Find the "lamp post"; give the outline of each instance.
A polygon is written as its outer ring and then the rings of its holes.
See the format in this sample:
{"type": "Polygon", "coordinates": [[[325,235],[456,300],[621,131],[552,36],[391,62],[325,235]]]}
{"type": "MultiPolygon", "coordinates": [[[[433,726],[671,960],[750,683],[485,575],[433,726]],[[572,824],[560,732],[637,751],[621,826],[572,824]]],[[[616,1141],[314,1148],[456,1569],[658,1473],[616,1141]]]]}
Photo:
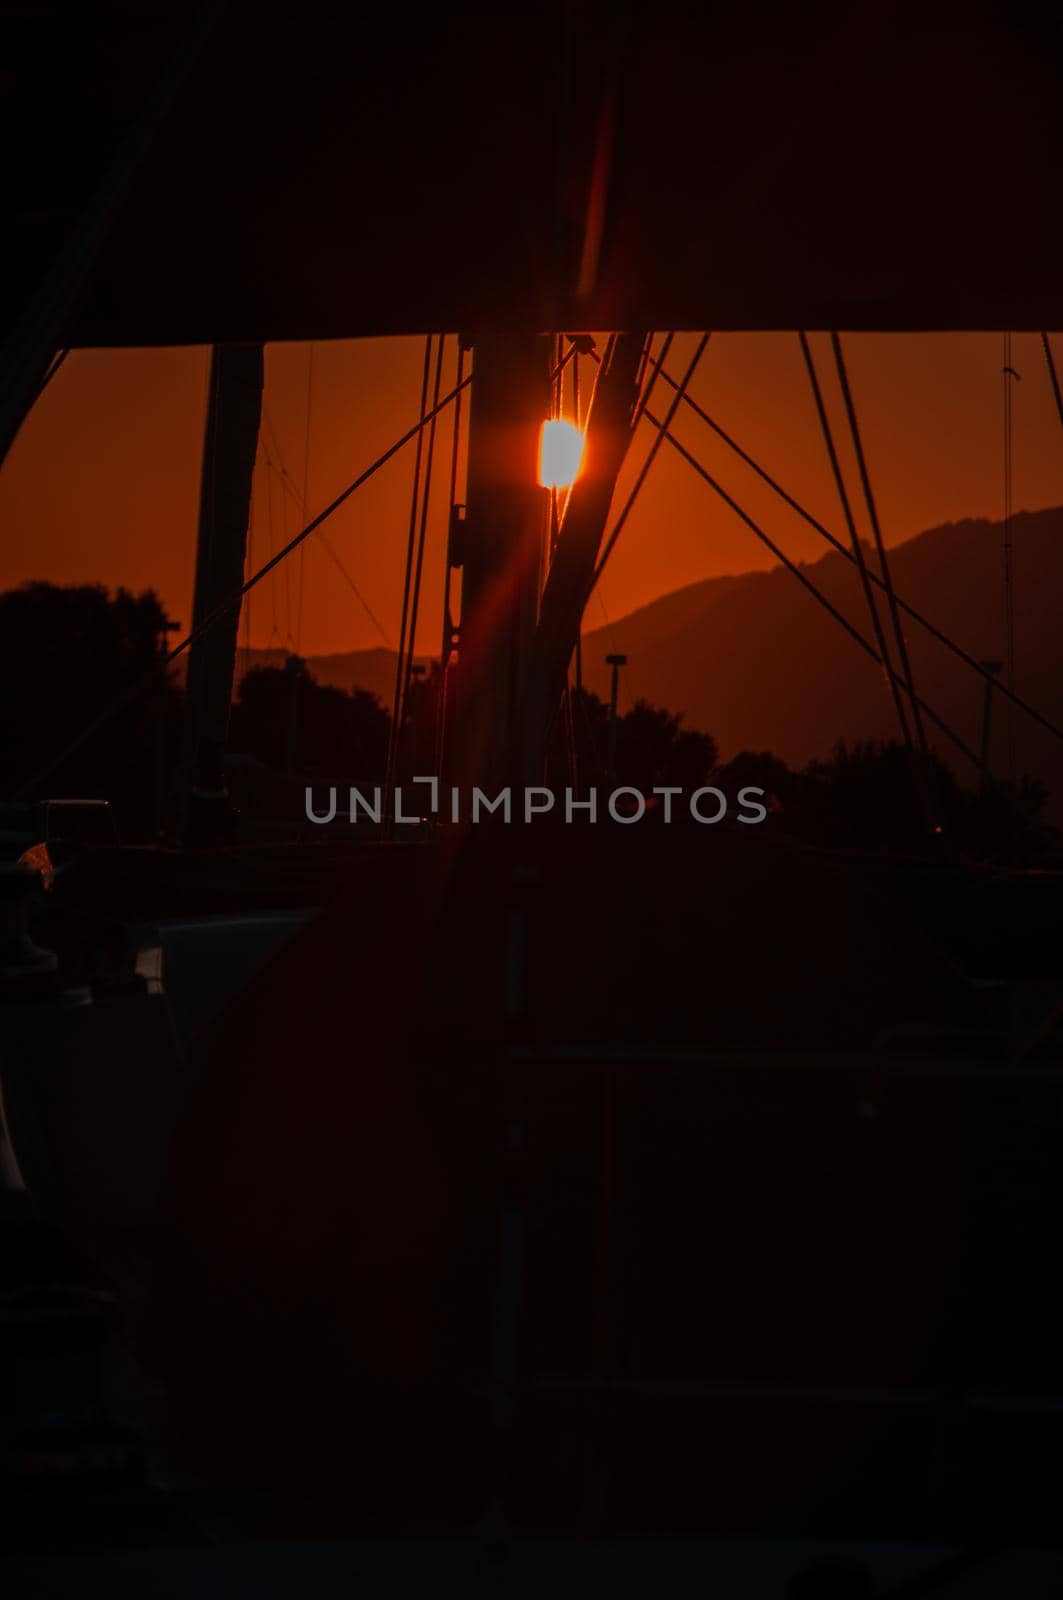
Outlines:
{"type": "Polygon", "coordinates": [[[608,777],[610,782],[615,781],[615,770],[619,673],[621,667],[627,664],[627,656],[623,654],[609,654],[606,658],[606,664],[612,667],[608,737],[608,755],[607,759],[608,777]]]}

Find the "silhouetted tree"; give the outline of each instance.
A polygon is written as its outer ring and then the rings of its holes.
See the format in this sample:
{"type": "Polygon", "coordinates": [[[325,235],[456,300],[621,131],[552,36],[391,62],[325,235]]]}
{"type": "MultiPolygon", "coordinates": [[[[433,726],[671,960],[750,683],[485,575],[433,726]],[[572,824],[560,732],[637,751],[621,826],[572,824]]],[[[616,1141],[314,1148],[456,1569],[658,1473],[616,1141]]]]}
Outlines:
{"type": "MultiPolygon", "coordinates": [[[[932,843],[919,799],[912,759],[904,745],[897,742],[858,741],[850,745],[840,741],[827,761],[812,761],[805,770],[798,794],[797,820],[804,836],[814,842],[842,847],[888,849],[919,852],[932,843]]],[[[943,826],[954,827],[960,808],[959,787],[949,766],[934,754],[925,773],[926,791],[943,826]]]]}
{"type": "Polygon", "coordinates": [[[1007,861],[1013,855],[1017,865],[1039,865],[1060,848],[1059,834],[1046,820],[1046,812],[1051,799],[1050,790],[1039,780],[1024,773],[1012,788],[1000,782],[965,793],[960,829],[962,847],[975,858],[1007,861]]]}
{"type": "MultiPolygon", "coordinates": [[[[0,595],[0,788],[7,796],[30,780],[60,754],[67,744],[125,691],[141,681],[159,661],[167,645],[165,610],[153,590],[134,595],[122,587],[112,596],[104,586],[60,586],[37,581],[0,595]]],[[[156,772],[157,735],[161,717],[165,717],[167,762],[172,769],[178,753],[182,695],[178,685],[160,680],[116,714],[77,751],[36,785],[31,798],[105,798],[112,802],[123,838],[144,838],[150,829],[156,772]]]]}
{"type": "MultiPolygon", "coordinates": [[[[717,746],[709,734],[681,728],[682,716],[640,700],[617,720],[616,751],[616,782],[649,794],[654,787],[667,785],[693,789],[706,782],[717,760],[717,746]]],[[[554,723],[549,756],[550,783],[559,788],[570,783],[569,714],[581,787],[606,783],[609,722],[609,707],[596,695],[586,689],[571,694],[571,713],[562,709],[554,723]]]]}
{"type": "Polygon", "coordinates": [[[713,781],[729,795],[737,796],[743,787],[755,787],[763,790],[770,810],[784,815],[793,807],[801,780],[782,760],[770,752],[741,751],[727,762],[717,768],[713,781]]]}
{"type": "MultiPolygon", "coordinates": [[[[920,854],[939,853],[946,841],[930,832],[917,789],[911,756],[900,742],[838,743],[829,759],[812,761],[802,771],[793,771],[769,752],[742,752],[717,770],[715,781],[729,792],[750,784],[762,787],[775,802],[772,824],[796,838],[825,847],[885,850],[920,854]]],[[[980,860],[1036,864],[1056,847],[1056,836],[1043,817],[1050,797],[1043,784],[1024,776],[1011,792],[1002,784],[976,788],[962,786],[949,764],[933,752],[923,770],[929,804],[952,848],[961,856],[980,860]]]]}
{"type": "Polygon", "coordinates": [[[671,785],[694,789],[706,781],[717,760],[717,745],[708,734],[681,728],[682,716],[640,700],[618,720],[616,764],[618,779],[648,794],[655,785],[671,785]]]}
{"type": "Polygon", "coordinates": [[[308,777],[340,781],[378,779],[383,775],[390,717],[375,695],[358,688],[350,692],[316,683],[298,657],[291,660],[286,668],[254,667],[243,678],[231,721],[230,749],[250,753],[275,770],[286,770],[290,757],[293,770],[308,777]]]}

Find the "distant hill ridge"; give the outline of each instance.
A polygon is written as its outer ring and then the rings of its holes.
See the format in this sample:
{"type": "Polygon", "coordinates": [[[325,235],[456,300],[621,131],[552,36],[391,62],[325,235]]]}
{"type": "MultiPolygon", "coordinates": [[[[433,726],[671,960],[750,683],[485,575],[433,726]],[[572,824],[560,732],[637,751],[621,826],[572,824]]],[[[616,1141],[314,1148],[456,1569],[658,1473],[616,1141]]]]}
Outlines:
{"type": "MultiPolygon", "coordinates": [[[[619,650],[630,657],[622,676],[622,707],[640,697],[682,713],[686,725],[712,732],[724,758],[743,748],[770,749],[793,765],[828,754],[837,739],[896,737],[896,717],[882,672],[784,567],[707,579],[662,596],[583,639],[584,679],[598,694],[608,692],[607,654],[619,650]]],[[[896,591],[978,659],[1005,659],[1001,523],[987,519],[970,519],[937,526],[888,551],[896,591]]],[[[1016,514],[1013,524],[1017,691],[1060,726],[1063,720],[1063,507],[1016,514]]],[[[905,619],[906,637],[917,690],[974,751],[980,748],[984,682],[911,619],[905,619]]],[[[384,648],[308,658],[308,668],[319,682],[369,689],[390,704],[395,656],[384,648]]],[[[841,554],[829,550],[820,560],[800,564],[812,581],[869,640],[872,631],[857,571],[841,554]]],[[[1042,777],[1063,801],[1063,746],[1017,711],[1015,725],[1018,766],[1042,777]]],[[[995,771],[1006,770],[1006,702],[994,696],[992,754],[995,771]]],[[[930,726],[927,734],[966,779],[973,770],[942,734],[930,726]]],[[[283,652],[251,652],[253,664],[283,660],[283,652]]],[[[885,596],[877,591],[886,623],[885,596]]]]}
{"type": "MultiPolygon", "coordinates": [[[[383,646],[367,650],[305,657],[307,669],[316,682],[350,691],[355,688],[365,689],[377,696],[389,708],[393,698],[397,654],[383,646]]],[[[237,653],[237,683],[249,669],[263,667],[282,667],[289,652],[283,649],[253,649],[249,651],[240,646],[237,653]]],[[[416,661],[427,663],[430,658],[417,656],[416,661]]]]}

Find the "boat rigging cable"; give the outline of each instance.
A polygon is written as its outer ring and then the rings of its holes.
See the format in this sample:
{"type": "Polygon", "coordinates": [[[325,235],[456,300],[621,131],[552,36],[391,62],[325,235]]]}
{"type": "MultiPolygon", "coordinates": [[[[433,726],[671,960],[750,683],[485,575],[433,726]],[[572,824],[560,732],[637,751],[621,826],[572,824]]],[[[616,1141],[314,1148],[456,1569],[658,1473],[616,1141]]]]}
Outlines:
{"type": "Polygon", "coordinates": [[[645,380],[646,371],[651,357],[653,334],[649,335],[638,377],[639,398],[632,423],[632,431],[634,432],[651,398],[661,365],[666,361],[675,336],[673,332],[668,332],[647,384],[645,380]]]}
{"type": "Polygon", "coordinates": [[[40,382],[33,399],[33,405],[39,399],[58,371],[63,365],[70,352],[69,347],[64,347],[58,351],[52,363],[48,368],[40,382]]]}
{"type": "Polygon", "coordinates": [[[905,637],[898,609],[885,545],[883,539],[840,338],[837,331],[831,331],[831,345],[862,487],[869,522],[871,526],[888,605],[894,638],[910,703],[920,752],[910,751],[915,787],[926,825],[932,833],[941,834],[940,803],[905,637]]]}
{"type": "MultiPolygon", "coordinates": [[[[243,597],[295,550],[408,443],[420,434],[431,419],[431,414],[416,423],[349,484],[236,591],[220,603],[169,652],[135,683],[118,695],[64,747],[60,754],[15,791],[11,799],[21,799],[87,742],[120,711],[151,687],[174,661],[242,601],[243,597]]],[[[439,402],[435,415],[453,402],[457,394],[471,384],[473,376],[471,372],[439,402]]]]}
{"type": "Polygon", "coordinates": [[[647,365],[653,342],[654,335],[651,331],[647,336],[641,352],[640,361],[635,377],[635,384],[637,391],[641,392],[647,365]]]}
{"type": "MultiPolygon", "coordinates": [[[[266,462],[267,474],[267,501],[269,525],[269,545],[271,557],[275,548],[274,533],[271,462],[268,450],[263,442],[260,428],[259,432],[258,449],[266,462]]],[[[271,588],[273,599],[273,618],[270,644],[272,648],[274,635],[281,642],[281,637],[277,617],[276,594],[276,572],[271,573],[271,588]]],[[[262,416],[268,426],[278,458],[281,454],[277,433],[267,409],[263,403],[262,416]]],[[[290,609],[290,589],[288,595],[288,643],[291,644],[290,609]]],[[[287,529],[286,507],[282,498],[282,520],[285,533],[287,529]]],[[[282,489],[286,487],[283,475],[279,481],[282,489]]],[[[287,581],[288,568],[284,574],[287,581]]]]}
{"type": "MultiPolygon", "coordinates": [[[[891,687],[898,699],[901,687],[908,689],[869,642],[743,510],[691,453],[668,430],[679,400],[684,400],[774,489],[836,548],[851,561],[856,560],[841,542],[813,518],[719,427],[685,392],[690,373],[678,384],[661,367],[661,374],[676,393],[664,423],[646,410],[645,417],[713,488],[777,558],[883,669],[889,676],[891,687]]],[[[959,736],[920,697],[919,708],[983,774],[990,778],[992,774],[959,736]]],[[[916,611],[898,598],[897,603],[985,678],[991,674],[916,611]]],[[[1013,701],[1062,741],[1063,731],[1013,694],[1013,701]]],[[[602,358],[592,351],[592,359],[600,366],[602,358]]],[[[630,509],[630,499],[623,515],[630,509]]],[[[908,749],[915,756],[909,742],[908,749]]]]}
{"type": "MultiPolygon", "coordinates": [[[[259,450],[263,458],[267,461],[266,484],[267,512],[267,527],[269,555],[271,560],[275,549],[272,494],[272,479],[264,446],[259,439],[259,450]]],[[[270,576],[271,618],[270,648],[275,640],[280,638],[277,613],[276,586],[276,575],[274,570],[270,576]]]]}
{"type": "Polygon", "coordinates": [[[1040,337],[1055,401],[1057,413],[1062,427],[1063,425],[1063,397],[1048,334],[1047,332],[1041,332],[1040,337]]]}
{"type": "Polygon", "coordinates": [[[865,598],[871,619],[879,654],[894,703],[906,748],[914,754],[911,731],[891,659],[886,638],[876,604],[835,444],[806,332],[802,329],[798,335],[813,394],[816,410],[848,531],[865,598]]]}
{"type": "MultiPolygon", "coordinates": [[[[402,701],[397,727],[402,729],[408,716],[418,619],[426,535],[430,504],[430,496],[435,446],[437,419],[434,415],[429,428],[424,471],[420,521],[410,616],[408,643],[404,675],[402,701]]],[[[432,408],[438,405],[446,335],[439,335],[433,390],[432,408]]]]}
{"type": "MultiPolygon", "coordinates": [[[[332,543],[322,529],[315,529],[316,537],[339,571],[388,649],[392,648],[391,640],[332,543]]],[[[267,467],[277,475],[282,489],[290,496],[303,514],[307,515],[305,502],[301,500],[282,459],[274,459],[264,445],[260,445],[267,467]]],[[[276,431],[267,416],[274,441],[276,447],[276,431]]]]}
{"type": "MultiPolygon", "coordinates": [[[[560,520],[558,505],[558,486],[552,483],[548,489],[549,499],[548,533],[546,543],[546,566],[553,561],[559,536],[560,520]]],[[[564,383],[564,373],[557,371],[552,383],[550,420],[556,422],[563,419],[564,409],[563,395],[564,383]]],[[[561,336],[554,335],[551,340],[553,361],[556,369],[562,354],[561,336]]],[[[566,490],[566,504],[572,488],[570,483],[566,490]]]]}
{"type": "Polygon", "coordinates": [[[840,338],[836,331],[831,331],[831,343],[862,485],[866,507],[875,542],[881,575],[887,598],[896,645],[913,710],[913,720],[924,760],[929,754],[914,686],[914,680],[876,506],[840,338]]]}
{"type": "Polygon", "coordinates": [[[427,401],[433,337],[430,333],[426,338],[422,375],[420,405],[421,426],[418,432],[414,464],[398,651],[396,665],[392,712],[387,751],[385,789],[388,813],[391,808],[391,796],[394,790],[403,696],[404,671],[411,592],[424,439],[424,426],[427,419],[427,401]]]}
{"type": "MultiPolygon", "coordinates": [[[[213,566],[217,523],[217,433],[210,425],[210,416],[214,414],[218,398],[220,379],[217,363],[212,358],[208,364],[207,380],[207,448],[209,455],[209,466],[204,460],[204,480],[210,487],[209,519],[204,518],[205,505],[200,504],[201,538],[203,532],[202,523],[207,520],[207,541],[197,549],[197,568],[201,561],[200,548],[205,556],[208,569],[213,566]]],[[[191,711],[197,725],[202,724],[207,698],[207,677],[204,672],[199,678],[194,707],[190,705],[195,687],[194,681],[186,680],[186,712],[191,711]]],[[[186,736],[192,718],[186,714],[184,721],[186,736]]]]}
{"type": "MultiPolygon", "coordinates": [[[[586,424],[589,420],[589,414],[580,422],[580,349],[586,335],[567,334],[571,343],[567,353],[554,374],[555,379],[571,364],[576,377],[576,426],[580,427],[580,431],[586,438],[586,424]]],[[[613,639],[613,650],[620,650],[613,625],[602,592],[596,584],[594,594],[604,623],[613,639]]],[[[560,533],[560,526],[564,522],[573,487],[572,482],[565,491],[565,503],[556,519],[556,525],[552,529],[551,548],[548,555],[552,559],[560,533]]],[[[588,341],[586,348],[594,361],[600,366],[603,362],[608,363],[616,337],[616,333],[611,333],[605,344],[605,355],[597,355],[594,349],[594,341],[588,341]]],[[[638,370],[644,371],[653,337],[649,334],[638,370]]],[[[577,637],[575,654],[578,664],[578,677],[582,686],[580,654],[580,644],[577,637]]]]}
{"type": "MultiPolygon", "coordinates": [[[[838,553],[853,565],[856,561],[851,550],[798,501],[708,413],[688,393],[683,401],[775,494],[838,553]]],[[[1013,700],[1015,705],[1057,738],[1063,741],[1063,730],[1029,704],[1017,694],[1010,695],[1006,686],[980,662],[901,596],[896,595],[898,606],[934,638],[998,691],[1013,700]]],[[[660,376],[674,391],[678,386],[677,381],[663,369],[660,376]]],[[[868,574],[873,584],[884,588],[882,579],[870,569],[868,574]]]]}
{"type": "MultiPolygon", "coordinates": [[[[306,499],[300,495],[284,462],[277,431],[267,405],[263,404],[262,418],[269,430],[273,443],[273,455],[260,438],[259,445],[268,469],[276,473],[282,490],[290,496],[304,518],[309,516],[306,499]]],[[[321,527],[314,531],[318,540],[334,563],[388,649],[392,648],[391,640],[332,543],[321,527]]]]}
{"type": "MultiPolygon", "coordinates": [[[[289,562],[283,569],[285,596],[286,628],[285,645],[288,653],[295,653],[295,644],[292,628],[293,617],[292,604],[292,578],[291,565],[289,562]]],[[[289,535],[289,510],[287,498],[282,495],[280,502],[280,515],[283,537],[286,543],[289,535]]]]}
{"type": "MultiPolygon", "coordinates": [[[[302,494],[303,511],[306,515],[309,500],[309,470],[312,418],[312,397],[314,354],[314,341],[310,340],[308,350],[308,356],[302,494]]],[[[297,653],[301,646],[303,607],[305,576],[305,546],[301,546],[299,553],[297,614],[296,619],[295,645],[297,653]]]]}
{"type": "MultiPolygon", "coordinates": [[[[630,513],[663,441],[663,436],[658,434],[606,541],[605,547],[593,573],[592,586],[596,587],[607,562],[630,513]]],[[[704,333],[701,337],[678,389],[671,402],[664,426],[669,427],[711,337],[711,333],[704,333]]]]}
{"type": "MultiPolygon", "coordinates": [[[[245,562],[245,574],[254,569],[254,531],[256,503],[254,472],[252,472],[249,503],[247,548],[245,562]]],[[[251,668],[252,636],[252,614],[251,599],[249,595],[243,611],[245,646],[245,656],[244,669],[245,675],[251,668]]]]}
{"type": "MultiPolygon", "coordinates": [[[[1015,692],[1015,637],[1012,478],[1012,382],[1020,377],[1012,365],[1012,339],[1009,331],[1003,337],[1003,556],[1003,581],[1004,585],[1006,682],[1010,691],[1015,692]]],[[[1009,700],[1006,719],[1008,782],[1014,786],[1016,760],[1013,706],[1009,700]]]]}
{"type": "Polygon", "coordinates": [[[447,540],[444,559],[442,638],[437,699],[436,752],[435,773],[442,774],[445,736],[448,672],[454,637],[451,610],[452,569],[450,540],[457,512],[457,485],[460,439],[461,409],[461,387],[464,365],[465,349],[460,334],[457,341],[457,391],[453,412],[453,425],[448,498],[448,517],[447,540]]]}
{"type": "MultiPolygon", "coordinates": [[[[584,431],[580,377],[580,344],[574,344],[573,379],[573,405],[577,428],[582,435],[584,431]]],[[[575,676],[575,687],[577,691],[582,691],[582,649],[581,634],[578,630],[574,654],[575,676]]],[[[599,602],[605,608],[600,589],[595,589],[599,602]]]]}
{"type": "MultiPolygon", "coordinates": [[[[646,418],[692,467],[769,550],[872,659],[889,673],[895,687],[908,688],[889,665],[885,664],[874,646],[823,593],[808,576],[743,509],[685,446],[666,430],[666,425],[647,410],[646,418]]],[[[986,771],[980,759],[934,710],[920,697],[919,707],[979,771],[986,771]]]]}
{"type": "MultiPolygon", "coordinates": [[[[579,795],[579,790],[572,702],[571,669],[566,674],[561,705],[568,777],[573,793],[579,795]]],[[[563,335],[556,335],[553,340],[554,360],[558,367],[551,409],[551,420],[560,421],[564,416],[564,401],[565,379],[559,364],[563,353],[563,335]]],[[[547,554],[548,560],[553,560],[559,534],[558,490],[556,484],[549,488],[550,502],[547,554]]],[[[573,488],[570,483],[566,492],[566,505],[573,488]]]]}
{"type": "MultiPolygon", "coordinates": [[[[135,683],[117,696],[46,765],[13,792],[11,799],[23,799],[120,712],[165,675],[170,665],[191,647],[314,532],[427,425],[433,417],[455,401],[472,382],[472,372],[458,381],[425,418],[420,419],[361,473],[291,539],[244,582],[240,589],[223,601],[135,683]]],[[[647,418],[756,534],[776,556],[881,666],[881,659],[870,644],[742,510],[683,445],[666,432],[665,424],[647,413],[647,418]]],[[[677,392],[680,402],[688,404],[785,502],[847,559],[853,559],[842,543],[802,507],[703,410],[668,373],[661,372],[666,382],[677,392]]],[[[982,666],[899,596],[898,605],[983,678],[992,676],[982,666]]],[[[1006,697],[1056,737],[1063,740],[1063,730],[994,678],[993,682],[1006,697]]],[[[983,764],[923,701],[920,708],[982,772],[983,764]]],[[[574,344],[565,357],[565,365],[577,352],[574,344]]],[[[601,358],[591,349],[591,358],[600,365],[601,358]]]]}

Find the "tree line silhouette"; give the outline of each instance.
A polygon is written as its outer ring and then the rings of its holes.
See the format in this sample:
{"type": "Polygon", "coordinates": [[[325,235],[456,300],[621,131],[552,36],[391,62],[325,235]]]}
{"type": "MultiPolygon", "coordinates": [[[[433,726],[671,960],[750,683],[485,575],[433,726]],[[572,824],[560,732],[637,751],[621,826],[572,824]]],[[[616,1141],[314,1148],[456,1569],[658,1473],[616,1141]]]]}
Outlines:
{"type": "MultiPolygon", "coordinates": [[[[609,706],[588,690],[571,691],[554,723],[546,779],[553,788],[627,785],[649,795],[656,785],[690,790],[712,782],[733,797],[743,786],[764,789],[770,813],[764,827],[820,847],[938,853],[942,843],[928,828],[907,749],[892,742],[838,743],[831,755],[795,771],[770,752],[741,751],[722,763],[712,735],[682,726],[682,714],[641,701],[617,718],[611,773],[609,706]]],[[[106,704],[160,665],[168,645],[166,612],[154,592],[31,583],[0,595],[0,698],[4,735],[0,745],[0,785],[6,799],[46,766],[106,704]]],[[[230,747],[235,757],[312,782],[378,783],[384,775],[391,717],[376,696],[362,689],[344,690],[316,682],[305,663],[293,654],[284,667],[254,667],[243,676],[233,708],[230,747]]],[[[160,772],[171,795],[181,748],[183,689],[174,669],[150,690],[134,699],[45,779],[33,798],[110,798],[123,839],[134,841],[151,837],[160,772]]],[[[1050,794],[1041,782],[1025,775],[1010,793],[1001,784],[965,786],[942,758],[934,753],[920,777],[942,832],[956,852],[974,859],[1042,863],[1059,847],[1045,816],[1050,794]]],[[[411,679],[399,750],[400,772],[434,772],[440,675],[437,665],[411,679]]]]}

